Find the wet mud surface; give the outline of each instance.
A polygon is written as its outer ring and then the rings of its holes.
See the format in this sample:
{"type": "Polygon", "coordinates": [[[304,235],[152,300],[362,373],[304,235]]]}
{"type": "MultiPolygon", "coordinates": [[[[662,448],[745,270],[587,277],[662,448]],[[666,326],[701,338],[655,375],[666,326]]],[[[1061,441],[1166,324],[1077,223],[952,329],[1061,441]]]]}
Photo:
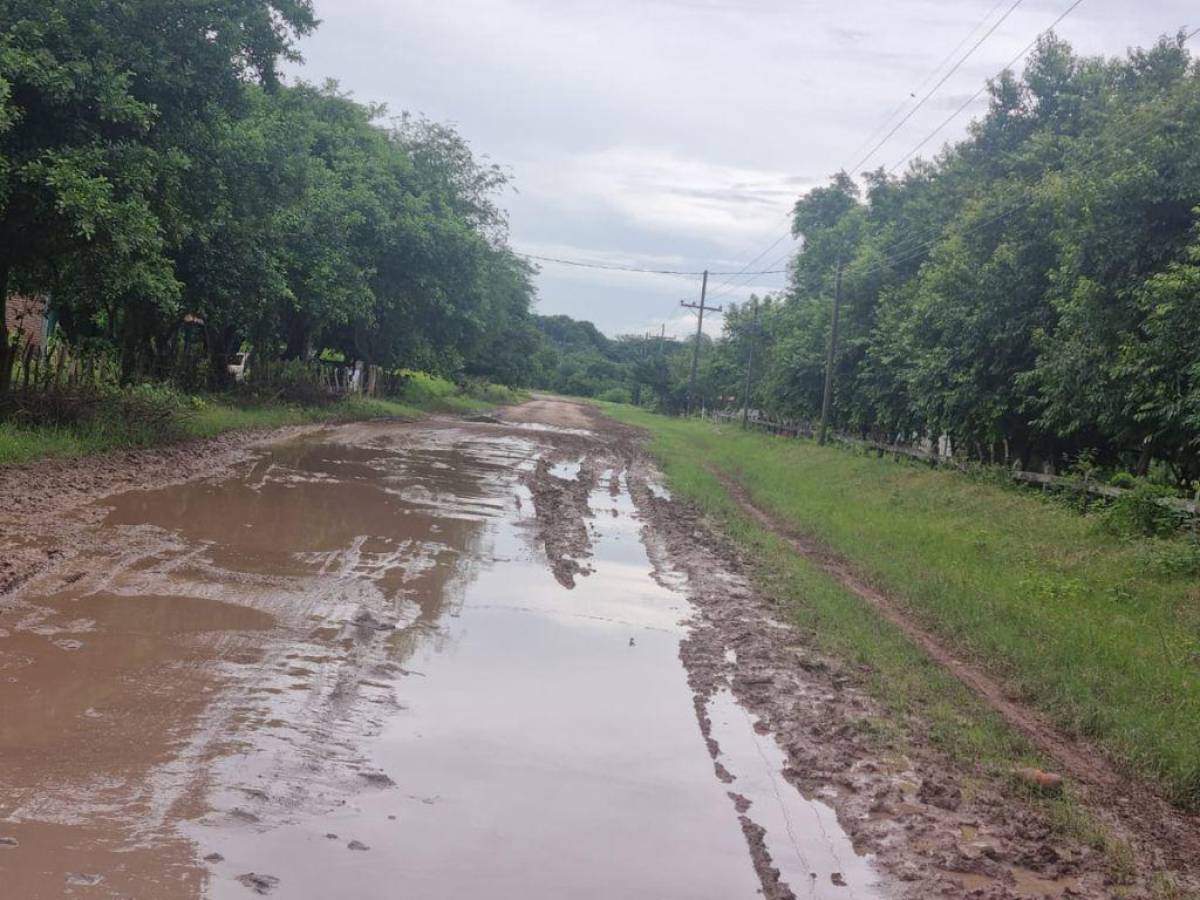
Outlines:
{"type": "MultiPolygon", "coordinates": [[[[971,784],[932,754],[887,752],[865,736],[866,723],[879,716],[851,668],[816,655],[752,586],[735,551],[665,491],[634,434],[577,404],[540,397],[490,420],[346,425],[213,444],[196,459],[129,455],[56,495],[51,486],[70,466],[30,467],[30,488],[0,538],[10,578],[0,601],[0,897],[293,898],[797,898],[1113,896],[1097,855],[1057,839],[1028,809],[971,784]]],[[[19,471],[0,477],[0,497],[22,497],[19,471]]]]}

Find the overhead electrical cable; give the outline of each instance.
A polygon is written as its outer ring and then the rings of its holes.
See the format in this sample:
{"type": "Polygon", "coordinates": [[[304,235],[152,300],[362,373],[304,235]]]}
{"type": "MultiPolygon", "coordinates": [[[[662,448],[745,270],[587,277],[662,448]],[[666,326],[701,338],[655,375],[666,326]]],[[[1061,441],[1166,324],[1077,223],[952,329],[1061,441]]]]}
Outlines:
{"type": "Polygon", "coordinates": [[[851,168],[851,172],[858,170],[902,128],[962,66],[974,53],[1025,0],[1015,0],[1005,12],[938,81],[890,131],[866,154],[851,168]]]}
{"type": "MultiPolygon", "coordinates": [[[[1006,11],[943,76],[893,128],[853,167],[843,166],[843,170],[854,172],[880,149],[945,83],[1021,4],[1024,0],[1015,0],[1006,11]]],[[[723,298],[731,295],[733,291],[743,289],[746,285],[736,283],[750,276],[745,270],[772,251],[791,235],[790,228],[748,262],[742,270],[715,286],[714,298],[723,298]]],[[[915,96],[929,83],[996,12],[1007,0],[999,0],[988,12],[926,77],[909,96],[915,96]]],[[[907,99],[888,116],[854,152],[853,156],[858,154],[908,103],[907,99]]],[[[790,219],[791,213],[790,209],[784,216],[790,219]]],[[[770,263],[768,268],[774,268],[777,263],[770,263]]]]}
{"type": "MultiPolygon", "coordinates": [[[[609,264],[524,253],[518,253],[516,255],[532,260],[581,268],[635,273],[689,277],[703,277],[705,271],[691,271],[647,268],[614,264],[609,264]]],[[[781,274],[784,270],[746,273],[752,275],[762,275],[781,274]]],[[[730,272],[720,272],[708,271],[708,276],[718,276],[734,274],[730,272]]]]}
{"type": "MultiPolygon", "coordinates": [[[[946,118],[931,132],[889,169],[889,173],[894,173],[897,169],[923,149],[932,139],[976,101],[989,88],[986,82],[976,92],[946,118]]],[[[1084,0],[1075,0],[1047,29],[1041,32],[1014,57],[995,77],[1012,68],[1034,48],[1041,39],[1064,21],[1084,0]]]]}
{"type": "MultiPolygon", "coordinates": [[[[1059,25],[1082,4],[1083,0],[1074,0],[1047,28],[1043,30],[1015,56],[993,77],[997,77],[1014,66],[1036,46],[1037,42],[1059,25]]],[[[987,88],[986,82],[976,93],[941,123],[889,170],[892,174],[905,162],[913,156],[977,99],[987,88]]],[[[777,259],[766,264],[768,268],[774,269],[782,262],[777,259]]],[[[1199,27],[1183,38],[1185,42],[1200,32],[1199,27]]],[[[732,284],[731,290],[741,289],[741,285],[732,284]]],[[[940,236],[933,236],[931,243],[936,243],[940,236]]],[[[919,247],[920,238],[910,246],[919,247]]],[[[725,290],[720,296],[727,296],[731,291],[725,290]]],[[[900,252],[908,254],[908,247],[900,252]]],[[[780,241],[776,241],[772,247],[777,246],[780,241]]],[[[998,21],[989,32],[993,32],[998,21]]],[[[736,276],[731,281],[738,281],[736,276]]],[[[921,253],[920,248],[915,255],[921,253]]],[[[1009,12],[1016,7],[1010,7],[1009,12]]]]}
{"type": "MultiPolygon", "coordinates": [[[[999,0],[972,28],[934,69],[930,70],[925,77],[859,145],[848,155],[850,159],[856,158],[907,106],[943,69],[967,43],[1008,0],[999,0]]],[[[843,169],[849,171],[849,165],[842,165],[843,169]]]]}

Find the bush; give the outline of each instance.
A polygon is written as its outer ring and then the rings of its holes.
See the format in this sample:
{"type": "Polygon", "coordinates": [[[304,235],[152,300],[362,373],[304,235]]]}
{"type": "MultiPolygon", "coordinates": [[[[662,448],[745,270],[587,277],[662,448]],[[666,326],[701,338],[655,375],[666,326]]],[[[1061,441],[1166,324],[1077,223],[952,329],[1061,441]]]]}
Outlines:
{"type": "Polygon", "coordinates": [[[301,360],[261,362],[257,365],[251,364],[245,381],[237,385],[234,390],[235,398],[251,402],[279,402],[310,406],[317,406],[331,403],[335,398],[321,381],[319,371],[312,363],[301,360]]]}
{"type": "Polygon", "coordinates": [[[1117,488],[1130,489],[1134,488],[1137,484],[1137,478],[1131,473],[1122,471],[1113,474],[1109,480],[1109,485],[1117,488]]]}
{"type": "Polygon", "coordinates": [[[394,399],[423,407],[429,406],[454,395],[458,390],[456,385],[445,379],[424,372],[404,371],[402,385],[394,399]]]}
{"type": "Polygon", "coordinates": [[[474,378],[467,378],[462,383],[461,390],[466,396],[488,403],[500,405],[518,403],[522,397],[519,392],[504,385],[492,383],[482,379],[474,378]]]}
{"type": "Polygon", "coordinates": [[[623,387],[611,387],[597,394],[596,399],[606,402],[628,404],[632,404],[632,396],[629,390],[623,387]]]}
{"type": "Polygon", "coordinates": [[[1114,500],[1103,515],[1103,524],[1112,533],[1125,536],[1165,536],[1174,533],[1181,524],[1182,516],[1180,512],[1161,503],[1163,499],[1176,496],[1170,488],[1139,480],[1129,492],[1114,500]]]}

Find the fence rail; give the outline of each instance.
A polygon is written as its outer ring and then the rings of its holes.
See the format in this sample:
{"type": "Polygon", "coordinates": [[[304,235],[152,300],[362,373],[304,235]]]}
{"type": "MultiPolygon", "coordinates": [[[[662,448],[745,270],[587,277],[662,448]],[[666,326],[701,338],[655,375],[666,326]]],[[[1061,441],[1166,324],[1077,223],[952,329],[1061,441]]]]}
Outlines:
{"type": "Polygon", "coordinates": [[[109,356],[99,353],[81,352],[61,342],[47,351],[32,343],[16,344],[8,362],[9,366],[8,378],[0,380],[7,383],[10,391],[32,393],[66,389],[89,389],[119,383],[119,366],[109,356]]]}
{"type": "MultiPolygon", "coordinates": [[[[1109,498],[1118,498],[1131,492],[1127,489],[1091,481],[1088,477],[1074,478],[1011,469],[1009,473],[1014,481],[1041,485],[1046,488],[1080,491],[1109,498]]],[[[917,448],[857,438],[847,434],[830,432],[830,438],[836,442],[875,451],[882,455],[889,455],[917,460],[932,465],[950,466],[965,470],[962,460],[917,448]]],[[[747,424],[751,427],[781,436],[794,437],[815,437],[816,427],[810,423],[781,423],[758,417],[748,417],[747,424]]],[[[1200,489],[1195,500],[1167,497],[1155,499],[1158,504],[1194,518],[1198,517],[1200,506],[1200,489]]],[[[720,421],[742,423],[742,414],[720,411],[706,413],[707,417],[720,421]]]]}

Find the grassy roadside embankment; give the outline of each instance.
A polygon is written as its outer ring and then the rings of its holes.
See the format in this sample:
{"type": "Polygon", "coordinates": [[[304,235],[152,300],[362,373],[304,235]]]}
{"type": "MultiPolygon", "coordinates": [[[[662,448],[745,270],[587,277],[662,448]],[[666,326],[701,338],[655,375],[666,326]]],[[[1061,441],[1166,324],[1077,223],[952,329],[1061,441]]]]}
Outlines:
{"type": "Polygon", "coordinates": [[[715,472],[737,480],[758,508],[825,543],[946,643],[1001,678],[1020,699],[1045,712],[1065,730],[1092,738],[1123,768],[1156,780],[1171,799],[1185,808],[1200,808],[1200,589],[1195,578],[1158,563],[1170,555],[1164,542],[1122,540],[1099,529],[1094,520],[993,483],[800,441],[780,439],[698,421],[664,418],[628,407],[605,406],[615,418],[646,428],[673,490],[700,505],[755,556],[773,593],[786,601],[790,615],[829,651],[868,667],[878,696],[896,713],[918,712],[929,725],[928,737],[958,759],[1001,770],[1030,750],[972,695],[860,599],[739,511],[715,472]]]}
{"type": "Polygon", "coordinates": [[[433,412],[474,412],[517,401],[521,394],[501,386],[487,385],[461,389],[450,381],[417,373],[400,396],[388,399],[353,397],[317,406],[282,403],[238,403],[225,394],[178,398],[177,409],[166,424],[152,428],[138,427],[116,417],[103,416],[85,425],[73,427],[29,426],[0,422],[0,466],[25,463],[44,458],[72,458],[105,451],[158,445],[189,439],[211,438],[228,431],[277,428],[289,425],[395,417],[414,418],[433,412]]]}

